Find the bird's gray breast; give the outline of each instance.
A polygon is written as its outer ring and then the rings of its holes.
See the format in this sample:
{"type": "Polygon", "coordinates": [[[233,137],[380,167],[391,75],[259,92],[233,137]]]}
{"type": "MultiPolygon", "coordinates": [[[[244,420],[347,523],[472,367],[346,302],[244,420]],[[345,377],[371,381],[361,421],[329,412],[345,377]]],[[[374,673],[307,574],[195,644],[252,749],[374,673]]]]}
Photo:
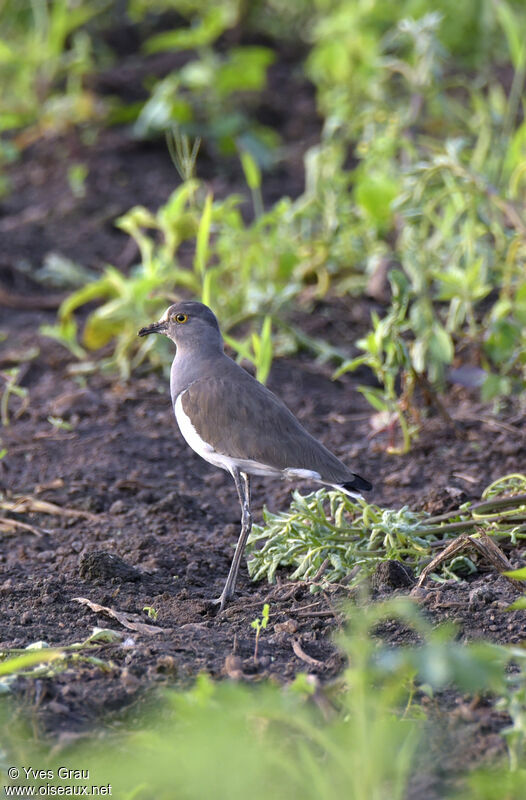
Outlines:
{"type": "Polygon", "coordinates": [[[170,387],[172,403],[175,410],[175,404],[178,397],[194,383],[209,378],[226,375],[233,368],[243,371],[240,367],[223,353],[215,349],[210,353],[199,351],[184,352],[179,349],[172,363],[170,378],[170,387]]]}

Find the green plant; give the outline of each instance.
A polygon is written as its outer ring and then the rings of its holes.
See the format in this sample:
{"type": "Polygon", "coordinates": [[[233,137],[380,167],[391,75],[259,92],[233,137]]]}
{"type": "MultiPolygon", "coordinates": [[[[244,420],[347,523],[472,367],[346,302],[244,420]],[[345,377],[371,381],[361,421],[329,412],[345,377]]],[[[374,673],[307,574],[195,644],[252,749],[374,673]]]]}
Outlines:
{"type": "Polygon", "coordinates": [[[77,642],[58,648],[52,648],[46,641],[36,641],[24,648],[11,648],[0,651],[0,694],[8,692],[12,684],[17,678],[22,676],[27,679],[36,678],[50,678],[81,661],[103,669],[108,669],[107,663],[96,656],[88,654],[96,647],[109,642],[114,642],[121,640],[121,635],[110,629],[94,628],[91,634],[81,642],[77,642]]]}
{"type": "MultiPolygon", "coordinates": [[[[520,212],[525,189],[526,128],[518,113],[525,76],[526,52],[516,34],[524,17],[520,3],[485,2],[482,19],[471,1],[451,21],[452,1],[440,0],[432,14],[423,0],[408,0],[395,7],[383,1],[317,0],[306,26],[313,45],[306,65],[315,82],[325,123],[321,141],[305,154],[306,191],[293,202],[284,198],[264,212],[258,153],[237,137],[236,144],[254,208],[254,223],[247,224],[240,213],[239,198],[216,199],[192,177],[197,149],[181,148],[176,161],[188,163],[182,171],[184,184],[156,214],[136,206],[118,223],[137,241],[143,262],[126,277],[111,267],[101,280],[85,288],[65,303],[53,334],[82,357],[72,313],[91,299],[103,305],[89,316],[83,339],[87,350],[109,345],[113,351],[102,363],[118,367],[124,376],[143,362],[168,363],[169,352],[153,341],[137,343],[134,330],[162,310],[167,299],[182,290],[213,306],[237,355],[254,363],[259,377],[266,377],[272,357],[306,346],[323,358],[336,358],[341,364],[338,374],[367,363],[382,387],[361,387],[390,434],[389,450],[407,452],[419,423],[417,383],[428,398],[442,392],[453,357],[475,363],[484,377],[482,399],[520,391],[526,379],[524,330],[526,317],[525,224],[520,212]],[[309,309],[313,300],[330,294],[360,293],[379,264],[389,269],[394,303],[383,319],[373,315],[373,330],[359,341],[365,354],[357,360],[309,337],[288,323],[283,314],[293,301],[309,309]],[[507,96],[491,71],[473,79],[460,70],[462,64],[507,57],[513,65],[513,84],[507,96]],[[191,269],[181,264],[180,243],[195,240],[196,254],[191,269]],[[398,447],[393,434],[399,424],[403,443],[398,447]],[[232,335],[237,327],[245,333],[240,341],[232,335]],[[462,29],[472,45],[457,35],[462,29]]],[[[193,104],[193,90],[226,119],[225,105],[236,95],[239,80],[253,80],[254,89],[262,86],[264,58],[255,69],[213,49],[219,35],[248,16],[250,25],[264,7],[247,10],[234,0],[211,7],[189,0],[179,9],[190,25],[149,39],[149,49],[194,47],[199,57],[157,85],[166,102],[193,104]],[[217,85],[208,78],[218,64],[217,85]]],[[[139,0],[129,7],[136,18],[146,12],[139,0]]],[[[145,106],[143,120],[163,105],[145,106]]],[[[271,2],[276,17],[290,12],[271,2]]],[[[171,111],[160,127],[173,125],[171,111]]],[[[304,6],[298,16],[307,19],[304,6]]]]}
{"type": "MultiPolygon", "coordinates": [[[[402,561],[418,573],[430,562],[436,550],[466,531],[472,532],[483,531],[492,536],[507,539],[515,544],[526,539],[526,475],[509,475],[487,487],[479,504],[465,503],[458,510],[432,518],[424,512],[413,512],[405,506],[398,510],[382,508],[360,499],[354,499],[340,492],[321,489],[304,497],[295,490],[290,508],[287,512],[274,513],[265,508],[263,514],[264,526],[254,526],[248,541],[249,549],[248,570],[253,581],[265,578],[272,583],[280,566],[292,568],[291,580],[311,580],[311,590],[317,590],[324,585],[345,580],[352,574],[354,583],[360,583],[366,575],[370,575],[379,563],[386,560],[402,561]]],[[[451,561],[444,569],[446,576],[455,577],[451,561]]]]}
{"type": "Polygon", "coordinates": [[[272,329],[272,318],[268,315],[264,318],[260,334],[254,331],[250,336],[243,340],[237,340],[228,335],[224,336],[226,343],[233,348],[240,358],[254,364],[256,371],[256,378],[263,383],[266,383],[270,370],[273,358],[272,329]]]}
{"type": "Polygon", "coordinates": [[[136,207],[118,221],[119,226],[134,237],[141,251],[142,263],[126,276],[111,266],[107,268],[103,277],[79,289],[63,303],[59,311],[59,325],[54,329],[43,329],[47,335],[52,334],[72,349],[72,344],[81,357],[83,353],[76,344],[77,327],[73,315],[76,309],[95,299],[103,300],[103,304],[89,315],[83,334],[83,342],[88,349],[93,350],[103,347],[115,337],[116,343],[114,353],[107,362],[110,366],[117,367],[125,377],[148,356],[156,364],[164,362],[158,355],[162,350],[152,348],[152,342],[139,343],[136,335],[139,327],[159,314],[162,305],[166,305],[165,294],[175,284],[197,288],[198,276],[194,273],[173,267],[174,255],[181,242],[195,234],[198,226],[193,197],[198,185],[190,179],[179,188],[155,216],[143,207],[136,207]],[[163,230],[164,239],[155,254],[153,242],[143,229],[163,230]]]}
{"type": "Polygon", "coordinates": [[[262,614],[261,618],[258,617],[251,622],[251,627],[255,629],[256,634],[254,650],[254,661],[257,661],[258,651],[259,638],[262,630],[265,630],[267,627],[269,619],[269,611],[270,607],[268,603],[265,603],[263,606],[262,614]]]}
{"type": "MultiPolygon", "coordinates": [[[[336,376],[367,363],[382,386],[378,389],[361,387],[390,432],[389,451],[406,452],[419,425],[414,386],[418,383],[430,397],[444,390],[447,371],[455,356],[474,360],[484,377],[481,397],[485,400],[522,389],[526,380],[524,349],[526,224],[519,210],[524,197],[525,151],[524,125],[518,121],[518,100],[526,79],[526,48],[516,35],[523,14],[518,4],[486,4],[488,35],[478,45],[503,53],[507,44],[514,69],[513,83],[509,95],[489,76],[483,95],[478,85],[461,75],[454,81],[443,76],[444,44],[457,43],[447,14],[433,13],[414,19],[399,17],[425,5],[408,2],[401,8],[387,10],[382,2],[348,4],[341,0],[315,28],[316,43],[309,62],[327,118],[324,142],[336,149],[352,139],[358,163],[352,174],[352,210],[346,230],[361,231],[362,252],[355,252],[363,268],[372,273],[380,262],[388,263],[392,305],[383,319],[373,313],[371,332],[358,343],[366,355],[344,360],[336,376]],[[403,440],[401,448],[393,442],[394,421],[400,424],[403,440]],[[385,27],[396,13],[398,24],[381,37],[380,24],[385,27]],[[452,89],[461,86],[467,100],[459,101],[452,89]],[[447,120],[436,138],[437,119],[447,120]]],[[[331,285],[337,291],[351,288],[340,270],[331,285]]],[[[477,27],[473,4],[466,8],[465,23],[477,27]]],[[[345,206],[339,203],[337,218],[342,219],[345,206]]],[[[449,9],[449,3],[439,3],[436,10],[449,9]]]]}
{"type": "Polygon", "coordinates": [[[57,324],[51,325],[47,324],[40,326],[40,333],[43,335],[53,339],[58,342],[72,353],[77,359],[85,359],[87,355],[86,351],[79,343],[77,338],[78,328],[75,320],[72,316],[68,318],[62,317],[57,324]]]}
{"type": "Polygon", "coordinates": [[[0,400],[0,420],[2,425],[9,426],[9,404],[11,396],[15,396],[22,399],[22,403],[17,412],[16,417],[23,413],[29,402],[28,392],[27,388],[17,385],[20,374],[20,367],[14,367],[0,371],[0,377],[4,381],[4,386],[0,400]]]}
{"type": "Polygon", "coordinates": [[[510,770],[516,773],[524,762],[524,755],[526,751],[526,687],[523,681],[517,681],[515,688],[501,697],[498,703],[498,707],[506,711],[511,718],[512,724],[502,730],[502,734],[506,740],[508,750],[510,770]]]}
{"type": "MultiPolygon", "coordinates": [[[[526,568],[525,567],[514,570],[505,572],[506,576],[516,580],[526,580],[526,568]]],[[[526,594],[525,594],[518,598],[509,606],[509,610],[514,610],[518,609],[522,610],[526,609],[526,594]]]]}
{"type": "MultiPolygon", "coordinates": [[[[248,270],[244,282],[237,285],[237,293],[229,295],[228,290],[234,283],[228,263],[207,267],[211,256],[210,238],[212,227],[220,225],[230,230],[243,231],[241,218],[236,209],[237,198],[232,197],[225,201],[214,201],[210,192],[201,201],[202,185],[190,178],[173,193],[169,201],[154,214],[141,207],[136,207],[118,221],[119,226],[134,238],[140,249],[142,261],[127,277],[112,267],[107,268],[103,277],[79,289],[62,304],[59,313],[59,325],[54,328],[44,327],[43,332],[56,338],[82,357],[84,352],[76,343],[76,325],[72,312],[94,299],[102,300],[103,304],[89,315],[83,334],[83,344],[90,350],[99,349],[115,339],[115,350],[106,364],[111,367],[117,366],[124,378],[147,358],[155,364],[168,362],[167,348],[152,347],[152,342],[141,343],[137,339],[136,332],[145,322],[159,315],[175,288],[186,289],[206,303],[217,308],[217,298],[230,303],[230,313],[221,317],[227,328],[242,321],[245,315],[239,313],[243,304],[243,294],[248,290],[248,270]],[[195,237],[194,269],[188,270],[176,264],[177,251],[181,243],[195,237]],[[148,231],[162,233],[162,241],[158,245],[148,231]]],[[[266,316],[260,335],[252,333],[245,344],[228,336],[228,341],[240,354],[255,363],[260,377],[266,378],[272,361],[271,318],[266,316]]]]}
{"type": "MultiPolygon", "coordinates": [[[[431,332],[431,325],[443,324],[440,317],[445,317],[445,334],[449,341],[444,349],[443,367],[452,361],[454,338],[463,334],[474,344],[490,378],[493,369],[500,377],[517,375],[525,381],[524,362],[520,355],[522,348],[521,322],[524,318],[526,291],[524,280],[524,262],[526,255],[525,227],[504,195],[490,187],[486,177],[476,172],[464,162],[464,145],[459,141],[446,143],[446,152],[427,162],[423,160],[407,174],[405,190],[397,202],[407,221],[401,238],[400,260],[410,283],[412,329],[416,338],[427,331],[428,345],[419,352],[415,366],[419,372],[426,365],[430,380],[440,385],[443,381],[443,368],[433,368],[433,341],[437,339],[431,332]],[[482,317],[477,307],[497,286],[499,296],[482,317]]],[[[487,382],[483,396],[490,397],[491,387],[487,382]]]]}
{"type": "Polygon", "coordinates": [[[74,197],[78,199],[83,198],[86,194],[86,186],[85,186],[89,171],[87,166],[82,163],[75,163],[68,168],[67,177],[71,191],[74,197]]]}
{"type": "Polygon", "coordinates": [[[34,0],[26,5],[7,0],[3,8],[4,23],[0,46],[0,132],[33,125],[33,129],[26,129],[17,139],[18,144],[25,145],[46,130],[57,130],[73,123],[82,123],[101,116],[102,105],[84,85],[84,77],[93,70],[93,59],[90,36],[85,29],[86,24],[108,6],[107,0],[72,2],[68,0],[34,0]]]}
{"type": "Polygon", "coordinates": [[[251,192],[254,214],[255,218],[259,218],[263,214],[262,181],[261,172],[256,161],[249,152],[245,150],[241,150],[240,157],[246,182],[251,192]]]}
{"type": "MultiPolygon", "coordinates": [[[[336,378],[363,365],[367,365],[380,383],[382,387],[358,386],[359,389],[369,402],[383,417],[384,424],[391,429],[391,440],[388,448],[390,452],[404,453],[409,450],[412,436],[415,430],[406,416],[411,409],[409,401],[415,372],[411,356],[411,346],[403,336],[410,328],[408,317],[408,308],[409,300],[404,275],[394,269],[390,274],[390,281],[392,292],[392,301],[390,310],[381,320],[375,312],[371,314],[373,330],[355,343],[365,354],[344,362],[333,375],[336,378]],[[395,422],[399,422],[403,437],[402,447],[395,447],[393,436],[395,422]],[[403,385],[402,394],[398,393],[397,382],[401,373],[403,385]]],[[[423,335],[433,336],[433,327],[427,327],[423,335]]]]}
{"type": "MultiPolygon", "coordinates": [[[[305,344],[326,357],[334,350],[310,339],[288,323],[282,312],[294,298],[300,299],[306,284],[305,304],[322,295],[328,288],[328,267],[324,264],[325,244],[331,237],[329,224],[310,241],[303,242],[302,235],[316,210],[308,200],[295,204],[283,199],[266,213],[259,213],[260,173],[254,160],[245,153],[244,168],[255,199],[256,219],[250,224],[245,223],[238,207],[240,198],[233,195],[224,200],[214,199],[203,183],[189,176],[195,164],[195,153],[182,138],[169,143],[174,159],[186,180],[154,214],[140,205],[132,209],[116,223],[136,241],[142,260],[127,276],[110,266],[101,278],[85,285],[66,299],[59,310],[58,326],[42,328],[43,332],[59,340],[81,359],[86,353],[78,343],[74,311],[95,299],[102,304],[88,315],[81,342],[87,350],[95,350],[112,343],[112,353],[101,363],[110,368],[117,367],[124,378],[147,359],[154,367],[169,361],[168,347],[151,341],[141,342],[136,337],[137,329],[164,310],[168,300],[181,290],[210,305],[220,318],[226,340],[240,358],[245,358],[255,364],[259,379],[266,380],[274,353],[283,354],[305,344]],[[195,255],[190,269],[182,265],[179,255],[181,244],[187,241],[195,242],[195,255]],[[229,332],[241,326],[249,327],[249,331],[241,340],[229,332]],[[260,332],[250,330],[262,316],[260,332]]],[[[335,160],[325,180],[327,186],[338,165],[335,160]]]]}
{"type": "Polygon", "coordinates": [[[136,135],[143,137],[168,130],[175,124],[184,132],[192,136],[206,136],[208,143],[215,143],[222,155],[234,155],[240,145],[262,163],[270,163],[278,138],[276,133],[250,119],[245,110],[249,96],[260,92],[265,86],[267,69],[274,60],[274,52],[265,46],[233,46],[222,52],[213,47],[219,36],[236,24],[240,14],[240,2],[223,3],[208,7],[181,7],[180,12],[189,16],[191,23],[189,27],[163,32],[150,37],[144,45],[145,53],[180,50],[194,51],[198,58],[191,59],[175,72],[170,73],[153,86],[150,97],[143,106],[135,124],[136,135]]]}
{"type": "Polygon", "coordinates": [[[418,78],[418,85],[425,85],[431,69],[436,63],[429,57],[440,56],[446,49],[461,68],[483,67],[488,63],[497,63],[506,57],[506,43],[502,40],[501,27],[507,8],[511,19],[507,26],[519,48],[521,39],[517,35],[524,17],[524,7],[520,0],[508,3],[494,3],[490,0],[467,0],[460,9],[454,0],[438,0],[430,7],[428,0],[407,0],[394,4],[387,0],[317,0],[308,33],[313,46],[307,60],[307,71],[318,90],[318,101],[325,117],[336,115],[353,131],[353,119],[360,125],[356,111],[382,99],[383,88],[382,63],[386,46],[407,52],[407,37],[417,35],[418,50],[404,71],[411,67],[411,75],[418,78]],[[397,25],[404,38],[397,36],[393,41],[393,30],[397,25]],[[436,34],[429,38],[429,31],[433,26],[436,34]]]}
{"type": "Polygon", "coordinates": [[[148,618],[155,620],[153,621],[157,620],[158,614],[158,610],[151,606],[144,606],[143,609],[147,614],[148,618]]]}
{"type": "Polygon", "coordinates": [[[52,416],[48,416],[48,421],[54,428],[56,430],[72,431],[73,427],[72,424],[66,421],[59,417],[52,416]]]}

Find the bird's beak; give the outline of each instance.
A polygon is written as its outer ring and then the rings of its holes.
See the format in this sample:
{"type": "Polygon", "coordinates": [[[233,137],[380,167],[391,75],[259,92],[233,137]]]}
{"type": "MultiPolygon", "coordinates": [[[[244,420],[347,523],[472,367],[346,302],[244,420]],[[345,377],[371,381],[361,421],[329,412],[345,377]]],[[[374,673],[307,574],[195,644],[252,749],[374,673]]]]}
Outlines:
{"type": "Polygon", "coordinates": [[[138,332],[138,336],[144,337],[150,334],[155,333],[163,334],[166,332],[167,324],[165,320],[161,320],[141,328],[138,332]]]}

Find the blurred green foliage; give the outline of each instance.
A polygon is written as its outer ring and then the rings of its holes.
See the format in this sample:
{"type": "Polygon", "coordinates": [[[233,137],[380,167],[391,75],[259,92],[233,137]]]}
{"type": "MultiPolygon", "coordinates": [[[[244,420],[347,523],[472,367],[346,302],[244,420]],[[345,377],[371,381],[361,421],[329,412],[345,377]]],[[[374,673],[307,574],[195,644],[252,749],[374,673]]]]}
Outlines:
{"type": "Polygon", "coordinates": [[[196,49],[198,58],[189,61],[180,69],[171,73],[153,86],[150,97],[143,106],[134,127],[136,135],[143,138],[169,130],[175,124],[183,132],[191,136],[205,136],[209,145],[216,143],[221,156],[235,154],[239,146],[251,150],[262,163],[271,164],[273,150],[279,142],[278,134],[250,119],[240,103],[239,94],[243,94],[243,104],[247,104],[247,95],[259,92],[266,86],[266,72],[275,57],[271,49],[260,46],[233,46],[225,53],[219,53],[211,46],[228,25],[219,8],[214,7],[209,9],[195,27],[155,35],[145,42],[145,51],[149,53],[167,50],[196,49]]]}
{"type": "Polygon", "coordinates": [[[86,25],[107,7],[111,0],[92,0],[88,3],[69,0],[36,0],[27,3],[16,0],[4,0],[0,5],[0,132],[36,125],[36,130],[29,129],[22,132],[20,145],[25,145],[48,130],[56,131],[70,124],[79,124],[101,116],[101,105],[92,92],[85,88],[83,79],[95,69],[91,38],[86,25]]]}
{"type": "MultiPolygon", "coordinates": [[[[450,12],[439,3],[420,19],[398,19],[394,27],[379,37],[374,11],[386,10],[383,3],[341,3],[319,23],[317,43],[310,56],[310,74],[318,84],[320,104],[327,118],[324,140],[343,142],[354,148],[358,163],[352,174],[354,208],[369,232],[361,262],[370,275],[382,263],[388,265],[392,307],[382,319],[373,315],[373,331],[357,344],[367,355],[346,361],[337,374],[366,363],[383,386],[382,390],[363,390],[375,409],[400,421],[405,451],[411,442],[415,382],[437,392],[444,388],[447,369],[457,354],[483,369],[482,399],[521,391],[526,379],[524,320],[526,223],[524,216],[526,153],[520,107],[526,72],[526,46],[517,34],[526,10],[522,4],[484,3],[484,13],[475,20],[481,4],[465,4],[454,22],[462,29],[465,10],[476,30],[482,24],[487,34],[472,41],[471,63],[480,64],[482,53],[494,59],[472,77],[458,69],[467,53],[452,33],[450,12]],[[511,86],[507,95],[495,73],[502,60],[511,64],[511,86]]],[[[396,16],[415,4],[408,3],[389,7],[396,16]]]]}
{"type": "MultiPolygon", "coordinates": [[[[337,640],[348,666],[340,677],[323,687],[314,676],[301,672],[284,688],[267,682],[254,686],[232,681],[214,683],[205,675],[199,676],[194,686],[186,691],[163,691],[149,715],[137,717],[119,733],[101,730],[99,741],[71,743],[57,758],[43,745],[32,744],[10,720],[3,739],[8,764],[34,765],[55,770],[58,765],[89,770],[89,784],[111,784],[113,797],[149,800],[179,797],[198,800],[205,797],[236,798],[325,798],[329,800],[401,800],[406,797],[410,776],[417,769],[420,774],[432,774],[436,766],[436,728],[416,699],[455,687],[468,693],[493,692],[510,713],[514,737],[508,741],[514,764],[512,772],[494,773],[490,781],[497,795],[519,800],[519,787],[525,764],[525,732],[521,720],[525,674],[524,651],[480,642],[464,644],[456,640],[454,626],[432,629],[409,600],[400,598],[392,601],[351,610],[349,627],[337,640]],[[421,642],[418,646],[395,647],[382,644],[377,634],[383,623],[395,621],[411,629],[421,642]],[[507,795],[499,794],[498,787],[508,787],[507,795]]],[[[474,785],[482,785],[476,773],[468,779],[474,785]]],[[[260,647],[272,650],[261,638],[260,647]]]]}
{"type": "MultiPolygon", "coordinates": [[[[62,308],[59,337],[79,354],[72,311],[93,298],[104,304],[89,319],[83,342],[88,348],[115,343],[113,362],[124,375],[146,359],[160,363],[152,343],[133,343],[131,331],[161,310],[161,303],[180,290],[212,302],[230,337],[232,327],[245,323],[237,352],[255,362],[260,375],[268,374],[269,358],[306,344],[339,361],[338,375],[366,363],[384,388],[365,392],[373,407],[401,425],[402,444],[391,448],[407,450],[418,427],[417,384],[432,395],[444,391],[450,366],[475,366],[481,375],[483,401],[522,391],[526,381],[526,219],[526,127],[523,104],[526,75],[526,5],[520,0],[435,0],[316,0],[285,3],[280,0],[220,0],[212,5],[202,0],[127,0],[126,14],[142,34],[144,53],[177,52],[182,64],[163,77],[145,82],[150,95],[134,113],[136,135],[154,136],[172,129],[203,138],[210,152],[240,157],[252,200],[255,221],[247,223],[236,196],[207,200],[206,186],[186,185],[158,212],[134,208],[120,222],[140,244],[143,260],[127,277],[112,268],[97,284],[80,291],[62,308]],[[305,153],[305,191],[294,202],[284,196],[265,211],[262,199],[266,168],[280,157],[277,132],[261,125],[254,111],[266,86],[268,69],[295,37],[305,60],[296,67],[313,82],[323,125],[320,141],[305,153]],[[364,355],[354,359],[286,327],[286,312],[293,302],[307,309],[324,294],[361,296],[369,280],[383,270],[388,273],[382,297],[390,296],[391,308],[373,314],[371,331],[357,343],[364,355]],[[207,229],[206,258],[196,257],[192,266],[179,250],[182,241],[195,246],[197,232],[207,229]]],[[[103,65],[109,49],[100,45],[100,27],[116,22],[116,4],[67,0],[35,1],[27,7],[4,3],[5,35],[0,41],[0,75],[4,92],[0,120],[4,130],[41,121],[16,137],[18,144],[36,136],[49,108],[78,102],[91,114],[99,101],[86,90],[86,76],[103,65]]],[[[78,170],[68,173],[73,194],[82,195],[85,177],[78,170]]]]}
{"type": "MultiPolygon", "coordinates": [[[[161,315],[174,291],[187,291],[212,307],[220,315],[229,345],[255,364],[260,378],[266,379],[272,359],[271,320],[301,285],[301,273],[296,269],[300,259],[293,251],[293,243],[279,236],[278,225],[287,224],[274,212],[263,214],[250,225],[245,223],[238,207],[240,197],[231,196],[224,201],[214,199],[201,182],[188,178],[155,214],[143,207],[134,207],[117,224],[135,239],[141,254],[141,262],[126,276],[111,266],[107,268],[103,277],[79,289],[63,303],[59,312],[59,324],[52,330],[44,329],[71,349],[76,342],[74,310],[96,299],[102,304],[90,313],[81,340],[88,350],[96,350],[115,340],[115,346],[105,364],[119,369],[124,378],[147,358],[154,364],[166,363],[166,353],[153,341],[140,342],[137,338],[138,328],[161,315]],[[261,333],[251,332],[241,341],[228,334],[229,330],[260,314],[265,309],[261,333]],[[191,270],[179,263],[179,248],[188,239],[197,241],[191,270]]],[[[284,328],[281,338],[283,348],[289,347],[293,336],[284,328]]]]}

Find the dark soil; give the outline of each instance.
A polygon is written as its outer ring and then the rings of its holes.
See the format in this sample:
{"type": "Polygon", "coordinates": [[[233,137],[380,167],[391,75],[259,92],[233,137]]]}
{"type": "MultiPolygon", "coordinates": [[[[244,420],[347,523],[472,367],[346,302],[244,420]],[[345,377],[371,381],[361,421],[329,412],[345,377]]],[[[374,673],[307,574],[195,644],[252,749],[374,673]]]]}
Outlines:
{"type": "MultiPolygon", "coordinates": [[[[30,277],[49,251],[58,252],[98,270],[108,261],[126,269],[137,255],[113,225],[114,218],[138,202],[155,209],[173,190],[176,178],[163,144],[149,145],[131,140],[124,130],[101,133],[95,145],[87,148],[73,132],[59,141],[40,140],[11,169],[12,193],[2,201],[0,272],[0,370],[20,364],[28,350],[37,345],[40,354],[23,364],[20,384],[28,390],[28,403],[12,395],[9,405],[10,423],[0,434],[8,455],[0,461],[0,486],[5,499],[28,496],[60,506],[55,513],[5,513],[8,517],[33,527],[2,534],[0,545],[2,616],[0,623],[0,648],[21,648],[40,640],[59,646],[85,640],[96,626],[122,632],[121,642],[96,646],[92,652],[111,666],[106,669],[81,661],[52,678],[18,681],[14,688],[43,733],[62,737],[94,728],[99,718],[141,700],[147,688],[160,683],[187,685],[200,670],[219,678],[290,681],[298,671],[312,672],[324,681],[336,676],[345,664],[331,637],[342,623],[342,591],[313,596],[303,585],[291,586],[283,573],[277,586],[251,583],[243,564],[234,603],[217,615],[208,602],[220,594],[238,533],[239,509],[233,481],[189,451],[175,426],[166,379],[154,374],[138,376],[125,385],[110,377],[75,378],[69,369],[74,360],[62,346],[38,334],[41,323],[53,323],[57,299],[37,286],[30,277]],[[74,201],[65,174],[69,159],[88,163],[87,196],[74,201]],[[249,626],[267,600],[271,603],[271,624],[260,640],[258,660],[254,660],[254,630],[249,626]],[[133,616],[139,630],[125,629],[119,621],[78,602],[78,597],[133,616]],[[68,422],[72,430],[57,429],[47,420],[51,415],[68,422]],[[148,617],[145,607],[156,609],[156,620],[148,617]]],[[[374,484],[373,500],[379,504],[425,508],[436,514],[478,497],[486,484],[507,473],[524,470],[525,414],[510,400],[497,416],[457,386],[443,400],[456,425],[456,429],[432,409],[410,454],[403,456],[386,455],[386,433],[371,437],[370,408],[356,390],[357,376],[333,383],[330,370],[304,355],[274,364],[268,385],[283,398],[311,432],[374,484]]],[[[505,611],[517,593],[503,578],[482,569],[466,582],[429,585],[417,598],[432,621],[455,620],[462,641],[483,638],[502,643],[522,641],[526,635],[526,613],[505,611]]],[[[460,741],[453,772],[505,752],[499,730],[509,721],[488,702],[451,694],[434,702],[434,713],[442,719],[449,748],[460,741]]],[[[295,315],[306,331],[349,347],[367,324],[372,303],[346,298],[326,302],[312,315],[295,315]]],[[[309,142],[310,133],[271,180],[275,196],[301,192],[301,154],[309,142]]],[[[263,508],[286,509],[291,485],[254,479],[253,504],[257,521],[263,508]]],[[[410,582],[388,570],[374,581],[373,596],[410,591],[410,582]]],[[[384,626],[380,635],[393,644],[412,640],[407,631],[394,623],[384,626]]],[[[232,190],[235,177],[217,172],[211,184],[218,194],[232,190]]],[[[311,132],[317,124],[307,89],[299,99],[310,106],[311,132]]],[[[526,554],[507,548],[508,557],[518,565],[526,554]]],[[[438,790],[426,784],[427,797],[438,790]]]]}

